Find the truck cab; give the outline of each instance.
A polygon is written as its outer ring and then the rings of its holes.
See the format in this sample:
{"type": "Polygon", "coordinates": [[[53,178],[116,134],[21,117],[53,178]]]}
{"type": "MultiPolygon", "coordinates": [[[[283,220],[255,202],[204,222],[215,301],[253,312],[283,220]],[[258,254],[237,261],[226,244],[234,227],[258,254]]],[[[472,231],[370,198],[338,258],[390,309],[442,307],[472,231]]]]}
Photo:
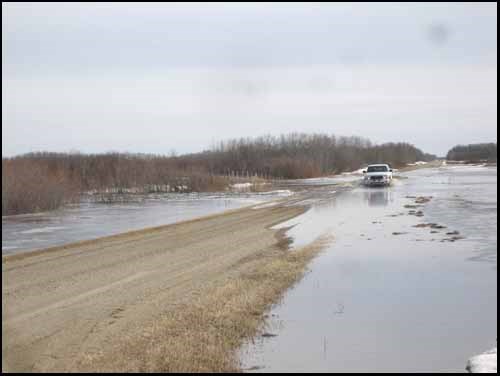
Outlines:
{"type": "Polygon", "coordinates": [[[392,183],[393,175],[393,171],[391,167],[387,164],[373,164],[367,166],[367,168],[363,170],[363,184],[369,186],[388,186],[392,183]]]}

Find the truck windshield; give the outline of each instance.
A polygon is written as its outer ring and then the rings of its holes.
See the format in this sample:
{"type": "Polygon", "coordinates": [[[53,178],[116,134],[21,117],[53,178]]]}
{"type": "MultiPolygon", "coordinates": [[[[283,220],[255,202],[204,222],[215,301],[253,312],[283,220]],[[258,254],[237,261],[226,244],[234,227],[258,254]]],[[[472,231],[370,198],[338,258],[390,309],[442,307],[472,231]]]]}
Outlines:
{"type": "Polygon", "coordinates": [[[367,172],[387,172],[388,170],[387,166],[369,166],[367,170],[367,172]]]}

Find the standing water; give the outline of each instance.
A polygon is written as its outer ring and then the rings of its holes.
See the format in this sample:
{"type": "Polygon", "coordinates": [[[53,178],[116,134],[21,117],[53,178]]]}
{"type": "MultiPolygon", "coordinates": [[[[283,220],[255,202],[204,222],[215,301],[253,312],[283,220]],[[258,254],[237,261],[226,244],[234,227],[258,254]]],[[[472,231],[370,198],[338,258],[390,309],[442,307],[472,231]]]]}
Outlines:
{"type": "Polygon", "coordinates": [[[160,195],[153,195],[137,196],[133,202],[108,204],[83,202],[78,205],[50,212],[2,217],[2,254],[15,253],[70,243],[150,227],[164,225],[254,204],[289,195],[289,191],[281,190],[261,193],[229,193],[209,194],[199,193],[186,194],[171,193],[160,195]]]}
{"type": "Polygon", "coordinates": [[[334,234],[334,242],[310,264],[310,270],[299,284],[285,294],[281,303],[272,308],[265,330],[277,336],[260,337],[241,348],[242,368],[271,372],[463,372],[468,358],[496,346],[497,320],[497,238],[497,169],[485,167],[443,167],[434,169],[422,169],[407,173],[388,188],[359,188],[331,195],[331,199],[318,201],[308,212],[283,225],[296,225],[288,232],[297,248],[322,234],[334,234]],[[433,197],[422,205],[415,203],[417,196],[433,197]]]}

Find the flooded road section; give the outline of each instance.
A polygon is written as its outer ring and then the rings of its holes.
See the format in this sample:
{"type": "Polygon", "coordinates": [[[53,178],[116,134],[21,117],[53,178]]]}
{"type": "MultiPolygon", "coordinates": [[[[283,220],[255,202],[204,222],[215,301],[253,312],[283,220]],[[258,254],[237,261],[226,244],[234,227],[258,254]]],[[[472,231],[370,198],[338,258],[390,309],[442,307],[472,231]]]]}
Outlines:
{"type": "Polygon", "coordinates": [[[2,217],[2,254],[9,254],[38,249],[116,234],[128,231],[168,224],[251,205],[265,202],[289,196],[292,192],[284,190],[260,193],[196,193],[188,194],[170,193],[166,194],[137,196],[131,198],[131,202],[107,204],[84,202],[78,205],[67,207],[56,211],[34,214],[7,216],[2,217]]]}
{"type": "Polygon", "coordinates": [[[277,372],[464,372],[468,357],[496,346],[497,320],[497,199],[496,194],[497,168],[460,166],[417,170],[403,174],[390,188],[371,188],[359,187],[343,192],[330,191],[330,196],[317,201],[307,213],[281,225],[294,227],[287,233],[293,238],[294,246],[298,247],[325,233],[333,234],[334,242],[310,264],[310,270],[301,282],[285,294],[281,302],[270,311],[263,334],[241,349],[242,368],[248,371],[277,372]]]}

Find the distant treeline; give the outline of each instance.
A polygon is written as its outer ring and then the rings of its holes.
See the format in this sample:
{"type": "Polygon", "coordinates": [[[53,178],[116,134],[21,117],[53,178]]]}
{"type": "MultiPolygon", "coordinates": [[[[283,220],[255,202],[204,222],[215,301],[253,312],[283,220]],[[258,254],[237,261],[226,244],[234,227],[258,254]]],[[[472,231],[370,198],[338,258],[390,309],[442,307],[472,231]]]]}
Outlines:
{"type": "Polygon", "coordinates": [[[197,165],[202,165],[208,171],[218,174],[224,174],[231,171],[247,172],[251,175],[256,174],[266,177],[277,178],[308,178],[354,170],[359,168],[365,164],[382,162],[389,163],[394,167],[398,167],[418,161],[427,161],[435,159],[434,155],[426,154],[409,143],[387,143],[379,145],[374,145],[367,139],[359,137],[336,137],[332,135],[291,133],[277,137],[269,136],[232,140],[220,143],[207,152],[186,156],[188,160],[193,161],[197,165]]]}
{"type": "Polygon", "coordinates": [[[489,162],[497,161],[497,143],[477,143],[479,144],[459,145],[452,148],[447,154],[447,159],[449,160],[472,161],[470,162],[485,161],[491,161],[489,162]]]}
{"type": "Polygon", "coordinates": [[[79,200],[81,192],[112,190],[117,191],[138,188],[145,192],[172,191],[213,191],[222,190],[236,177],[255,177],[274,179],[308,178],[354,170],[368,163],[386,162],[396,167],[421,160],[433,160],[435,156],[427,154],[407,143],[388,143],[374,146],[369,140],[358,137],[338,137],[320,134],[290,134],[277,137],[268,136],[251,139],[240,139],[221,142],[209,150],[200,153],[178,156],[168,156],[122,153],[90,154],[37,152],[11,158],[2,158],[2,215],[15,214],[55,209],[65,203],[79,200]]]}

